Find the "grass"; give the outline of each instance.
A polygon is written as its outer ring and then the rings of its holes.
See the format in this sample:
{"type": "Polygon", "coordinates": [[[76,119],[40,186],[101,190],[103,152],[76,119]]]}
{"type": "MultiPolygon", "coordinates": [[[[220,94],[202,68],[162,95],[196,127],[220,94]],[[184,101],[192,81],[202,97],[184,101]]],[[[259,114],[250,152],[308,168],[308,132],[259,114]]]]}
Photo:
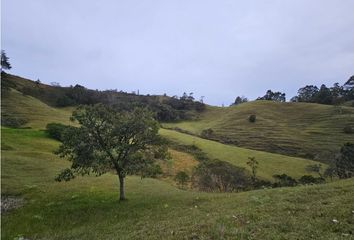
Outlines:
{"type": "Polygon", "coordinates": [[[200,114],[199,120],[174,123],[165,123],[164,126],[168,128],[173,128],[177,127],[195,134],[200,135],[202,130],[210,128],[214,130],[213,138],[220,140],[228,139],[237,142],[238,146],[259,150],[278,153],[295,156],[310,157],[329,163],[345,142],[354,142],[354,135],[343,133],[343,128],[347,125],[352,125],[354,128],[354,108],[350,107],[338,107],[325,105],[305,103],[281,103],[266,101],[254,101],[235,106],[223,108],[219,107],[208,107],[206,111],[200,114]],[[252,114],[256,114],[257,118],[256,123],[250,123],[247,118],[252,114]]]}
{"type": "Polygon", "coordinates": [[[247,162],[249,157],[255,157],[259,164],[257,176],[266,180],[273,181],[273,174],[287,174],[295,178],[299,178],[304,175],[309,174],[305,169],[306,165],[316,164],[317,162],[305,159],[292,157],[276,154],[259,151],[236,147],[236,146],[227,145],[193,136],[177,132],[171,130],[161,129],[159,134],[175,142],[186,145],[195,145],[205,152],[210,159],[219,159],[223,161],[226,161],[234,165],[248,169],[247,162]]]}
{"type": "Polygon", "coordinates": [[[152,179],[141,179],[137,177],[128,177],[126,185],[128,201],[118,203],[117,177],[109,173],[97,178],[92,176],[80,177],[69,182],[57,183],[54,178],[58,171],[64,167],[69,163],[52,154],[58,143],[48,138],[42,131],[30,129],[17,130],[4,128],[1,135],[11,150],[2,150],[2,194],[20,195],[25,201],[24,206],[2,215],[2,239],[14,239],[21,236],[32,239],[310,239],[350,239],[354,222],[352,195],[354,191],[354,180],[352,179],[322,185],[252,191],[251,192],[222,194],[182,191],[163,181],[152,179]],[[332,219],[336,219],[340,222],[335,224],[332,219]]]}
{"type": "Polygon", "coordinates": [[[24,118],[28,120],[28,122],[24,127],[29,127],[37,129],[45,129],[46,124],[50,122],[56,122],[66,124],[72,124],[69,119],[74,108],[53,108],[33,97],[24,95],[18,91],[10,88],[10,91],[7,91],[3,94],[1,103],[2,113],[6,113],[14,117],[24,118]]]}

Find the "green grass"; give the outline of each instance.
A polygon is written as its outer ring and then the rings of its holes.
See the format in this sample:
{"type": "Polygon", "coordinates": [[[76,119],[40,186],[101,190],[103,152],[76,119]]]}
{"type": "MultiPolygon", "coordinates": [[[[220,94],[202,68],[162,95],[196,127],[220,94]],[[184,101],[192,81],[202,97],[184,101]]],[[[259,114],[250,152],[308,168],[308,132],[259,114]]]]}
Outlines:
{"type": "Polygon", "coordinates": [[[92,176],[80,177],[69,182],[57,183],[54,178],[58,171],[64,167],[68,166],[68,162],[58,158],[51,152],[58,146],[57,142],[47,138],[45,134],[39,130],[25,129],[18,130],[2,129],[2,136],[11,150],[2,150],[2,194],[19,195],[25,199],[24,206],[1,215],[2,239],[14,239],[20,235],[31,239],[194,239],[259,239],[351,239],[342,234],[350,234],[354,221],[352,198],[354,190],[354,180],[339,181],[322,185],[252,191],[251,192],[222,194],[182,191],[165,182],[152,179],[141,179],[137,177],[128,177],[126,186],[128,201],[118,202],[117,177],[109,173],[97,178],[92,176]],[[332,219],[337,219],[340,223],[334,224],[332,219]]]}
{"type": "Polygon", "coordinates": [[[14,117],[24,118],[30,121],[24,126],[39,129],[45,129],[46,124],[50,122],[56,122],[66,124],[72,124],[69,119],[74,108],[55,108],[51,107],[35,98],[30,96],[26,96],[16,90],[12,89],[4,93],[3,94],[1,104],[2,109],[2,113],[6,113],[14,117]]]}
{"type": "Polygon", "coordinates": [[[199,120],[176,123],[168,123],[164,124],[165,127],[172,128],[177,127],[198,135],[205,129],[210,128],[214,130],[214,138],[221,140],[226,138],[237,142],[238,146],[259,150],[278,153],[295,156],[313,156],[319,160],[330,161],[345,142],[354,142],[354,135],[347,134],[343,133],[343,128],[347,125],[352,125],[354,128],[354,108],[350,107],[341,107],[341,111],[338,107],[325,105],[305,103],[280,103],[268,101],[255,101],[246,103],[236,106],[223,108],[219,107],[208,107],[206,111],[200,114],[199,120]],[[256,123],[250,123],[247,118],[252,114],[256,114],[257,118],[256,123]]]}
{"type": "Polygon", "coordinates": [[[299,178],[304,175],[308,175],[310,173],[305,170],[306,165],[319,163],[317,162],[305,159],[292,157],[276,154],[259,151],[236,147],[236,146],[227,145],[193,136],[177,132],[171,130],[161,129],[159,134],[175,142],[186,145],[195,145],[208,155],[209,158],[214,159],[219,159],[223,161],[226,161],[236,166],[242,167],[249,169],[247,165],[248,157],[255,157],[259,164],[257,172],[257,176],[266,180],[272,181],[275,174],[287,174],[295,178],[299,178]]]}

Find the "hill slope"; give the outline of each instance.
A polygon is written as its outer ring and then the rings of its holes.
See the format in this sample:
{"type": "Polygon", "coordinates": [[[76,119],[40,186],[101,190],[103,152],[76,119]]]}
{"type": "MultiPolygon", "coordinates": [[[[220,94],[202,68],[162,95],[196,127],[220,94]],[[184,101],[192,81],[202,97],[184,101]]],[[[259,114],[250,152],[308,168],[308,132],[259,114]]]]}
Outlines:
{"type": "Polygon", "coordinates": [[[350,141],[354,142],[354,134],[343,134],[343,128],[348,125],[354,126],[354,108],[350,107],[337,107],[325,105],[305,103],[280,103],[268,101],[254,101],[226,108],[214,107],[208,107],[207,110],[200,114],[199,120],[176,123],[167,123],[163,125],[168,128],[179,128],[195,134],[200,135],[204,129],[210,128],[213,130],[212,139],[227,141],[235,143],[238,146],[259,150],[284,154],[289,155],[306,157],[326,161],[330,161],[343,143],[350,141]],[[250,123],[247,118],[252,114],[256,114],[257,118],[256,123],[250,123]]]}
{"type": "Polygon", "coordinates": [[[28,122],[24,126],[28,127],[44,129],[47,123],[52,122],[59,122],[65,124],[71,124],[70,119],[71,114],[74,108],[70,107],[62,108],[53,108],[33,97],[25,95],[14,89],[10,89],[9,91],[3,92],[2,97],[1,105],[2,113],[1,111],[2,116],[7,115],[13,117],[24,119],[28,122]]]}
{"type": "Polygon", "coordinates": [[[2,149],[2,196],[11,195],[23,199],[23,206],[1,215],[2,239],[17,239],[21,237],[31,239],[276,239],[319,239],[351,239],[354,221],[352,199],[354,188],[354,179],[321,185],[262,190],[248,192],[227,194],[205,193],[179,190],[165,182],[152,179],[141,179],[137,177],[128,177],[126,186],[128,201],[118,203],[117,177],[110,173],[98,178],[92,177],[80,177],[69,182],[58,183],[53,180],[58,171],[68,166],[68,162],[57,157],[52,152],[59,144],[55,141],[47,138],[42,131],[30,129],[2,129],[2,136],[8,146],[2,149]],[[332,222],[335,218],[339,223],[332,222]]]}
{"type": "MultiPolygon", "coordinates": [[[[258,172],[258,176],[263,179],[272,181],[273,174],[282,174],[284,173],[296,178],[309,173],[305,171],[305,167],[316,162],[299,158],[294,158],[282,155],[239,148],[234,146],[230,146],[216,142],[207,140],[173,131],[161,129],[160,133],[167,138],[180,144],[189,145],[196,145],[202,149],[210,158],[214,158],[225,161],[240,167],[247,168],[248,157],[255,157],[260,164],[258,172]]],[[[9,115],[28,119],[29,121],[26,126],[36,129],[45,129],[46,124],[52,122],[59,122],[65,124],[72,124],[69,119],[72,108],[65,108],[63,109],[51,107],[33,97],[25,96],[17,91],[11,89],[7,94],[3,101],[3,112],[9,115]]]]}
{"type": "Polygon", "coordinates": [[[252,150],[224,144],[177,132],[165,129],[161,129],[160,134],[168,139],[180,144],[189,145],[195,145],[208,155],[209,158],[213,159],[217,159],[228,162],[236,166],[248,169],[247,161],[249,160],[248,157],[255,157],[259,164],[257,172],[257,176],[265,180],[272,181],[275,174],[282,174],[284,173],[295,178],[299,178],[304,175],[308,175],[310,173],[305,170],[306,166],[318,163],[314,161],[301,158],[290,157],[283,155],[270,153],[262,151],[252,150]]]}

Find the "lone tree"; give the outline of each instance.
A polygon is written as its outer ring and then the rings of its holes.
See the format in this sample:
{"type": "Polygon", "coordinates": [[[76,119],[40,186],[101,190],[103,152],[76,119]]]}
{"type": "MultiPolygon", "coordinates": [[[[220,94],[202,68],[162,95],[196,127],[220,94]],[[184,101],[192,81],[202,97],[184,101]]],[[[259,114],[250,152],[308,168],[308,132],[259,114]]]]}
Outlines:
{"type": "Polygon", "coordinates": [[[163,158],[163,154],[162,141],[158,134],[159,125],[150,111],[141,108],[137,108],[130,112],[118,112],[111,108],[101,104],[90,106],[83,106],[74,111],[71,119],[79,123],[81,127],[69,127],[64,133],[62,137],[62,142],[57,153],[62,157],[67,157],[72,163],[71,168],[63,170],[56,179],[58,181],[68,181],[78,175],[93,173],[99,176],[113,169],[115,170],[119,180],[119,200],[125,200],[124,183],[125,177],[129,174],[141,174],[153,164],[156,157],[163,158]]]}
{"type": "Polygon", "coordinates": [[[12,68],[10,63],[9,60],[9,59],[6,55],[5,51],[3,50],[1,50],[1,70],[6,69],[10,69],[12,68]]]}

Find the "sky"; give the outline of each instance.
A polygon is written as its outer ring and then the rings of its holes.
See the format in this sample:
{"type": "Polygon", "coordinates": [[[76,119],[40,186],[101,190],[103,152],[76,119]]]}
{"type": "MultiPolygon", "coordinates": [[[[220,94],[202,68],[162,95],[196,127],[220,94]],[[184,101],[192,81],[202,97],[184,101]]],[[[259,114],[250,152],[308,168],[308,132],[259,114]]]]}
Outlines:
{"type": "Polygon", "coordinates": [[[185,92],[193,92],[196,100],[205,95],[204,102],[214,105],[230,105],[238,95],[254,99],[265,94],[268,89],[285,92],[288,99],[295,95],[300,87],[311,84],[332,86],[335,82],[344,83],[354,72],[354,0],[348,0],[159,0],[131,0],[127,1],[109,0],[63,0],[59,1],[37,0],[2,0],[1,13],[1,49],[5,50],[13,67],[10,73],[35,80],[39,79],[44,83],[58,82],[62,86],[79,84],[92,89],[116,89],[130,92],[139,90],[140,94],[156,94],[181,95],[185,92]]]}

